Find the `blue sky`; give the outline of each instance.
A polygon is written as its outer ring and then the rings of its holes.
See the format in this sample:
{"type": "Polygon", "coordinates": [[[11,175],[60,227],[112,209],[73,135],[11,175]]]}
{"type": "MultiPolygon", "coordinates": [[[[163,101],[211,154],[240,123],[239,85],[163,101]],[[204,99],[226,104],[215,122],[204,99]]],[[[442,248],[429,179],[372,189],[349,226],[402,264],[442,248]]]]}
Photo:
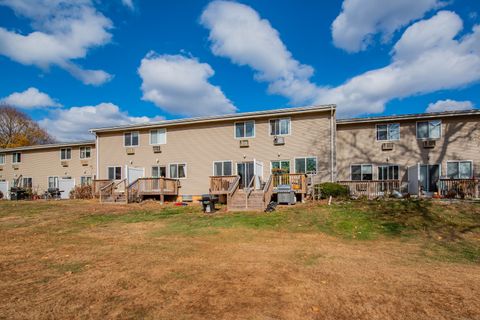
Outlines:
{"type": "Polygon", "coordinates": [[[341,117],[387,114],[397,114],[471,108],[480,104],[480,2],[476,0],[391,0],[388,7],[380,0],[309,1],[164,1],[15,0],[0,0],[0,99],[27,112],[59,140],[72,140],[88,138],[87,128],[200,115],[217,114],[326,103],[336,103],[341,117]]]}

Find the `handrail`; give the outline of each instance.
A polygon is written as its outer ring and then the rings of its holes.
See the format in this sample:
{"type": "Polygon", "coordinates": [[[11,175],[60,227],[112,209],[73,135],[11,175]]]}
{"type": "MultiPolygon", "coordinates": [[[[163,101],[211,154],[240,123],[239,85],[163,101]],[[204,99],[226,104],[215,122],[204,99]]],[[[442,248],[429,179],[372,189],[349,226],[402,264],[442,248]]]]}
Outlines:
{"type": "Polygon", "coordinates": [[[109,187],[110,189],[110,195],[111,195],[115,181],[111,181],[111,182],[104,186],[100,188],[99,193],[99,198],[101,203],[103,200],[103,196],[105,192],[109,187]]]}
{"type": "Polygon", "coordinates": [[[267,182],[264,187],[263,192],[263,198],[264,206],[268,205],[267,201],[270,202],[273,191],[273,175],[270,175],[270,176],[267,182]]]}
{"type": "Polygon", "coordinates": [[[239,185],[240,179],[241,177],[237,175],[235,180],[234,181],[230,186],[227,192],[230,195],[232,195],[236,190],[239,185]]]}

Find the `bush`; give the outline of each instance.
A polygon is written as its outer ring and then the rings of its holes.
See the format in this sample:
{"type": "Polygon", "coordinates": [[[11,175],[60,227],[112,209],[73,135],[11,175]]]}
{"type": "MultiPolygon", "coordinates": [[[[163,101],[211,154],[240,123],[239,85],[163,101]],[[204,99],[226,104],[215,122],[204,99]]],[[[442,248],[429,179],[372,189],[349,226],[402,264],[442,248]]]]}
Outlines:
{"type": "Polygon", "coordinates": [[[93,197],[93,189],[91,185],[85,185],[83,186],[77,186],[73,189],[70,192],[70,199],[92,199],[93,197]]]}
{"type": "Polygon", "coordinates": [[[0,199],[3,199],[4,196],[2,191],[0,191],[0,199]]]}
{"type": "Polygon", "coordinates": [[[346,186],[336,183],[329,182],[325,182],[317,185],[315,187],[318,191],[319,192],[322,199],[325,199],[330,197],[331,196],[334,198],[347,198],[349,195],[349,190],[346,186]]]}

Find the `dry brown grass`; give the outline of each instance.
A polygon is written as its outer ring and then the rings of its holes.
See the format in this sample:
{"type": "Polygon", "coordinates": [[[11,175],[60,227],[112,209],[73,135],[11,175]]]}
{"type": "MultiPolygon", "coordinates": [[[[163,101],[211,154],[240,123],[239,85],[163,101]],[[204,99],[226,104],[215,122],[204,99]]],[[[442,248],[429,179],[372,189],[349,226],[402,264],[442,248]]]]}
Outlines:
{"type": "Polygon", "coordinates": [[[480,265],[476,263],[441,262],[420,255],[422,243],[409,239],[381,238],[367,241],[347,240],[317,232],[293,232],[240,227],[204,229],[194,233],[164,231],[169,220],[161,218],[150,221],[133,221],[118,219],[134,209],[153,213],[161,208],[158,204],[102,206],[92,201],[0,203],[0,319],[58,319],[89,318],[154,319],[480,319],[480,265]]]}

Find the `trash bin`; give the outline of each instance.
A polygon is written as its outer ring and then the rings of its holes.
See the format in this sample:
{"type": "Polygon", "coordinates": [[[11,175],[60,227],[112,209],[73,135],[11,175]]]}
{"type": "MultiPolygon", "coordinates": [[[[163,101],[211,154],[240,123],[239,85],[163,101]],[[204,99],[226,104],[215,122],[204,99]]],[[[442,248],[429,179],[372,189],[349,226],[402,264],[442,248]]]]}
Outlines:
{"type": "Polygon", "coordinates": [[[212,195],[208,194],[204,194],[203,196],[202,194],[202,201],[201,199],[203,210],[203,212],[207,213],[211,213],[215,212],[215,202],[218,200],[212,195]]]}

